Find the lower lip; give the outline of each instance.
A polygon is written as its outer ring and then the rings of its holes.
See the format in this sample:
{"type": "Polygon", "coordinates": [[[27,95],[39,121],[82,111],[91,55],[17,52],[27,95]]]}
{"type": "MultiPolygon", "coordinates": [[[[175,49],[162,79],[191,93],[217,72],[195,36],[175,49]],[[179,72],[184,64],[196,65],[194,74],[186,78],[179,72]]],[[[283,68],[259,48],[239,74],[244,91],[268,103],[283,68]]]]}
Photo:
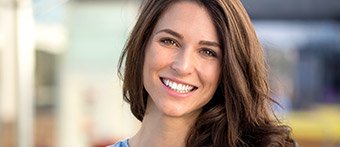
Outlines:
{"type": "Polygon", "coordinates": [[[163,82],[162,84],[163,86],[169,95],[176,98],[186,98],[191,96],[195,90],[193,91],[192,91],[185,93],[180,93],[175,91],[171,89],[165,85],[164,84],[163,82]]]}

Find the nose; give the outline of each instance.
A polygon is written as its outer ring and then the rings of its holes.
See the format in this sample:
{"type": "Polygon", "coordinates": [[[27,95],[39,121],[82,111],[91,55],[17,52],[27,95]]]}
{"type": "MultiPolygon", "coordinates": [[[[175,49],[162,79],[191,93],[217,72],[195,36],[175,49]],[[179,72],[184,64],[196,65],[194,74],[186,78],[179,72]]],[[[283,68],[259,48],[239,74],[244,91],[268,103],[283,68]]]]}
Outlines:
{"type": "Polygon", "coordinates": [[[182,76],[190,75],[194,70],[194,60],[193,56],[190,52],[189,49],[183,49],[179,51],[171,65],[171,69],[173,69],[176,73],[177,75],[182,76]]]}

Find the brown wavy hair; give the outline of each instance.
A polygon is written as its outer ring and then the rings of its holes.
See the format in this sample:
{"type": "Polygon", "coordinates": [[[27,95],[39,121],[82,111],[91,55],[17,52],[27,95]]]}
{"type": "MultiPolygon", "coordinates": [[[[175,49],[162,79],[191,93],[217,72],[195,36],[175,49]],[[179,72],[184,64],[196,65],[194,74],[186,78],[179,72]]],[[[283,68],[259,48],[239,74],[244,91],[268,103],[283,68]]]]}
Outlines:
{"type": "MultiPolygon", "coordinates": [[[[203,108],[194,125],[188,133],[186,141],[186,146],[193,147],[212,146],[216,147],[233,146],[252,146],[256,147],[269,146],[296,146],[291,136],[291,129],[287,126],[280,124],[278,120],[274,117],[272,109],[268,109],[272,103],[276,103],[270,96],[270,90],[268,84],[268,78],[267,65],[263,54],[263,50],[254,30],[248,14],[239,0],[190,0],[206,8],[210,15],[217,31],[220,42],[223,55],[221,67],[221,81],[212,99],[203,108]]],[[[180,0],[147,0],[142,2],[141,12],[122,53],[119,63],[118,72],[123,81],[123,96],[125,101],[129,103],[132,113],[138,120],[142,121],[145,113],[148,95],[143,85],[142,78],[142,72],[145,54],[145,48],[156,24],[161,16],[171,4],[178,2],[180,0]]]]}

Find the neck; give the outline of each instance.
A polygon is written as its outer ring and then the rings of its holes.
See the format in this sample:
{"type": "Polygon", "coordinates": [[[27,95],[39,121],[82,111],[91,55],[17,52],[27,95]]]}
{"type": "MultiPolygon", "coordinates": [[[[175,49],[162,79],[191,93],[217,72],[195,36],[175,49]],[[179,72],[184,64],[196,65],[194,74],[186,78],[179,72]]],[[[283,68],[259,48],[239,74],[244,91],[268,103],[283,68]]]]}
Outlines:
{"type": "Polygon", "coordinates": [[[142,125],[140,129],[135,136],[132,137],[129,141],[130,147],[160,147],[158,146],[167,147],[185,147],[186,138],[189,130],[193,124],[196,116],[179,117],[174,117],[163,114],[158,111],[150,111],[150,109],[157,109],[155,108],[150,108],[150,106],[147,110],[145,115],[143,119],[142,125]]]}

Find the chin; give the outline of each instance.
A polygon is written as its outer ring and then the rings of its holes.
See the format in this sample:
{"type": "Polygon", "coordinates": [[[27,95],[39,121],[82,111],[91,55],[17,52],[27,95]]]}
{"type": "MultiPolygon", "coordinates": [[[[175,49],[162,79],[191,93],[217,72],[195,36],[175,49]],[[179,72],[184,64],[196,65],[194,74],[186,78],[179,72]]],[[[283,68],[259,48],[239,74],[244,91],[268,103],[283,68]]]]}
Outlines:
{"type": "Polygon", "coordinates": [[[195,111],[191,111],[189,110],[184,108],[172,107],[168,109],[166,109],[163,107],[162,111],[164,115],[170,117],[174,117],[178,118],[183,117],[183,118],[185,117],[189,117],[201,111],[197,110],[195,111]]]}
{"type": "Polygon", "coordinates": [[[165,115],[171,117],[180,117],[185,116],[185,113],[176,111],[170,111],[168,112],[164,112],[165,115]]]}
{"type": "Polygon", "coordinates": [[[180,117],[186,114],[185,113],[185,112],[179,108],[174,108],[174,107],[167,109],[164,107],[162,108],[161,109],[162,113],[166,116],[175,117],[180,117]]]}

